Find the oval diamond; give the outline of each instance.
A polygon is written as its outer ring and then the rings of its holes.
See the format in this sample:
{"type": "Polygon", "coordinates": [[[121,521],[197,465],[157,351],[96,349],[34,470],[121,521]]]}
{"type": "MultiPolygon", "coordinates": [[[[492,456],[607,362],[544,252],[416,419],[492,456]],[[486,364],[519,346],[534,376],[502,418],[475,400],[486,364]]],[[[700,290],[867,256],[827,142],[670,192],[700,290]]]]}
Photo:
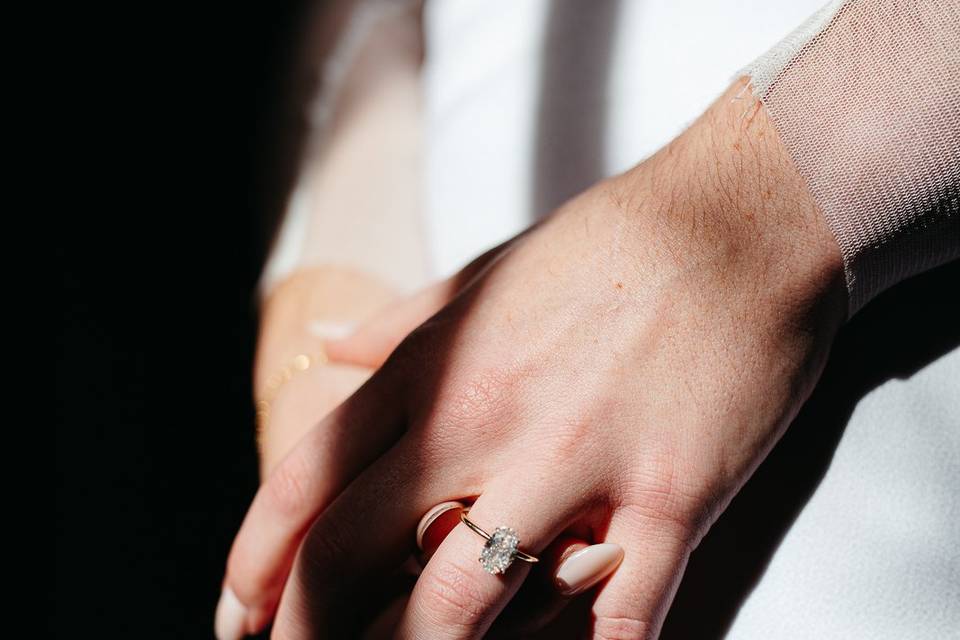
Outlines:
{"type": "Polygon", "coordinates": [[[479,560],[484,570],[492,574],[502,574],[514,560],[519,544],[519,539],[516,532],[512,528],[506,527],[497,527],[486,542],[480,556],[479,560]]]}

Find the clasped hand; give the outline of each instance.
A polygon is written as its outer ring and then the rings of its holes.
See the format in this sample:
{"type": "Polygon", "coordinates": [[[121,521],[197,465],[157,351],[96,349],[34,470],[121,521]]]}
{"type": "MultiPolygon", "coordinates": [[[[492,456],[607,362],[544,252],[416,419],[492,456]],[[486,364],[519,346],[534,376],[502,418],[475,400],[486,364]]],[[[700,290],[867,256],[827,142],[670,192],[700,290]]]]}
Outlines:
{"type": "MultiPolygon", "coordinates": [[[[407,335],[393,337],[377,319],[346,339],[328,342],[330,357],[362,362],[387,344],[389,355],[361,387],[308,432],[261,486],[232,548],[225,583],[246,610],[246,630],[255,631],[274,618],[273,636],[278,638],[353,637],[367,612],[358,596],[389,575],[412,553],[418,519],[435,504],[449,500],[473,501],[470,518],[491,528],[503,524],[518,530],[523,550],[536,555],[571,530],[590,542],[615,542],[625,550],[621,566],[598,587],[585,627],[597,638],[655,638],[691,551],[776,441],[812,390],[846,310],[839,250],[759,104],[744,115],[744,101],[733,101],[743,81],[731,87],[696,123],[658,153],[625,173],[598,183],[519,236],[478,259],[461,275],[411,299],[410,305],[429,311],[407,335]]],[[[483,541],[462,524],[451,531],[419,576],[394,630],[399,638],[476,638],[490,631],[527,578],[531,565],[517,561],[502,576],[489,575],[477,562],[483,541]]]]}

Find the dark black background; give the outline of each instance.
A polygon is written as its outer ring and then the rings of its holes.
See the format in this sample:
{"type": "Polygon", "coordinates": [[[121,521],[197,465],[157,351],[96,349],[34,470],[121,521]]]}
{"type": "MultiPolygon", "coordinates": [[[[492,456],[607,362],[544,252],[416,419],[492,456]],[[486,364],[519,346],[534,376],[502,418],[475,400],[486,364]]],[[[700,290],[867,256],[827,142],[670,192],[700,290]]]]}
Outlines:
{"type": "MultiPolygon", "coordinates": [[[[124,9],[86,9],[85,22],[74,30],[75,44],[59,63],[75,72],[56,75],[60,116],[77,136],[47,156],[54,169],[50,186],[66,198],[53,232],[62,278],[56,357],[55,573],[48,627],[56,637],[209,637],[228,547],[257,485],[250,378],[256,323],[255,284],[270,236],[271,221],[281,209],[297,131],[289,72],[308,3],[290,3],[130,6],[124,9]]],[[[843,329],[819,388],[777,448],[695,552],[664,630],[664,638],[718,637],[722,633],[788,527],[821,478],[857,398],[892,377],[905,377],[960,343],[958,307],[944,292],[955,291],[960,268],[955,262],[882,295],[843,329]]]]}
{"type": "Polygon", "coordinates": [[[57,62],[56,95],[60,116],[76,136],[56,146],[45,168],[57,177],[49,187],[64,193],[67,204],[57,215],[55,255],[62,272],[56,351],[55,579],[48,627],[56,637],[212,637],[212,618],[228,547],[257,485],[250,378],[256,322],[254,287],[269,237],[269,218],[278,211],[287,160],[278,148],[289,126],[288,70],[306,2],[173,5],[130,4],[123,8],[86,9],[82,22],[63,19],[72,36],[57,62]]]}

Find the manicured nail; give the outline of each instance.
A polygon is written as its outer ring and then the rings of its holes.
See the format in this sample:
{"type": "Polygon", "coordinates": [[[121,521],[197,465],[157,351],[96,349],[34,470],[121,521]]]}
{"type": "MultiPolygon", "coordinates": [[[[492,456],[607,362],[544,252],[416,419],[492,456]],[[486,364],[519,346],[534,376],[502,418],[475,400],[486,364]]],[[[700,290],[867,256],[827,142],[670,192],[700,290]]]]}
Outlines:
{"type": "Polygon", "coordinates": [[[216,608],[215,619],[215,633],[217,640],[241,640],[246,634],[246,625],[247,609],[228,585],[223,590],[216,608]]]}
{"type": "Polygon", "coordinates": [[[357,323],[353,322],[344,322],[322,321],[317,320],[309,323],[308,330],[314,335],[318,337],[333,340],[341,339],[350,335],[357,329],[357,323]]]}
{"type": "Polygon", "coordinates": [[[448,501],[436,505],[427,512],[421,519],[417,528],[416,537],[417,546],[421,551],[425,550],[424,543],[424,536],[432,524],[441,516],[445,513],[453,509],[463,509],[464,505],[457,501],[448,501]]]}
{"type": "Polygon", "coordinates": [[[624,555],[623,549],[619,545],[611,543],[602,543],[586,547],[570,555],[559,567],[555,577],[555,581],[560,593],[566,596],[571,596],[579,593],[589,588],[610,574],[620,563],[624,555]]]}

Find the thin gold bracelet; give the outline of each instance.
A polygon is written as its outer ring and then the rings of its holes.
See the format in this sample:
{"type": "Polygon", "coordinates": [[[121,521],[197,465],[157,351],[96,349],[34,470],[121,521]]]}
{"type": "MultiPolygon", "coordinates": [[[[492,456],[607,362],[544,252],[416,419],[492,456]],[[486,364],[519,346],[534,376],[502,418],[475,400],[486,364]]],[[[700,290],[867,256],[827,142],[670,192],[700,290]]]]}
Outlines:
{"type": "Polygon", "coordinates": [[[282,387],[293,378],[296,373],[306,371],[313,366],[327,364],[329,360],[325,352],[321,351],[314,354],[302,353],[296,356],[282,369],[267,379],[266,386],[263,393],[255,403],[256,417],[256,439],[259,450],[262,451],[262,445],[263,435],[269,423],[271,405],[282,387]]]}

